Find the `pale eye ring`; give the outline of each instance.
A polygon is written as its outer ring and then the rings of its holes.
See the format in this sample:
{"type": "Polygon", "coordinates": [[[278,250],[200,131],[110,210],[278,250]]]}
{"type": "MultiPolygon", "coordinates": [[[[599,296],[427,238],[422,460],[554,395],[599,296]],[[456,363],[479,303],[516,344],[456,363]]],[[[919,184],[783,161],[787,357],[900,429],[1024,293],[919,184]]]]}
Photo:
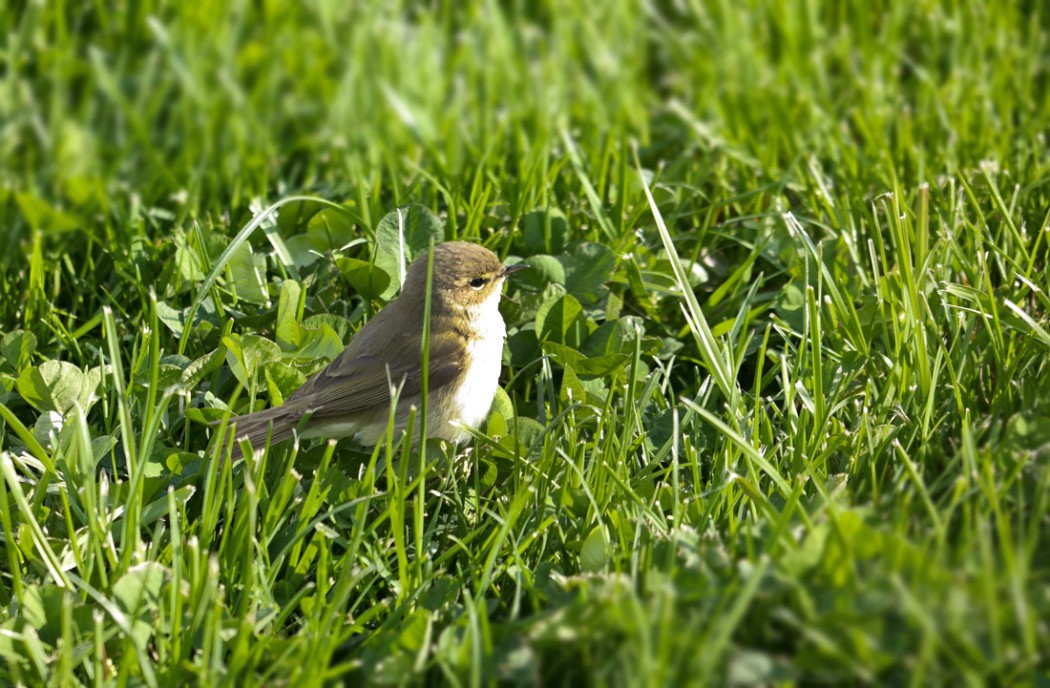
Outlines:
{"type": "Polygon", "coordinates": [[[469,283],[470,286],[476,290],[482,288],[486,282],[486,279],[482,277],[474,277],[469,283]]]}

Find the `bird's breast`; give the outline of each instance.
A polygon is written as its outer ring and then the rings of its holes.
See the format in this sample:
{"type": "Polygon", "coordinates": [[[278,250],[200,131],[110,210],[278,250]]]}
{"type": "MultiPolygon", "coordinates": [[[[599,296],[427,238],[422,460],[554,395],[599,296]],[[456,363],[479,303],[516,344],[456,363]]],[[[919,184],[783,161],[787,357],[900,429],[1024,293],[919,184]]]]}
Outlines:
{"type": "Polygon", "coordinates": [[[459,384],[451,392],[451,403],[445,407],[449,412],[446,418],[439,419],[438,436],[452,440],[462,439],[466,433],[452,425],[453,421],[472,428],[477,427],[487,416],[497,389],[502,361],[503,342],[505,337],[505,325],[496,307],[482,311],[472,322],[473,334],[466,347],[465,366],[459,384]]]}

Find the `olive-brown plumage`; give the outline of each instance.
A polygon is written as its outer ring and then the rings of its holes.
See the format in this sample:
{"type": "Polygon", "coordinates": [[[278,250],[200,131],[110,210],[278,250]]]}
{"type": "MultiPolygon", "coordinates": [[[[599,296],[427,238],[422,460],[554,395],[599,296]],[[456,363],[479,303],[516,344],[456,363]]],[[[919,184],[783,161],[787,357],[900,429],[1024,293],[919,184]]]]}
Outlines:
{"type": "MultiPolygon", "coordinates": [[[[282,406],[235,418],[237,439],[246,438],[255,450],[262,449],[268,435],[273,443],[289,438],[298,427],[304,437],[335,437],[355,435],[365,444],[376,444],[386,433],[391,407],[391,388],[400,388],[395,415],[395,429],[404,429],[412,406],[420,405],[422,378],[421,356],[428,260],[425,253],[410,265],[400,296],[384,308],[356,334],[344,351],[288,398],[282,406]]],[[[445,242],[434,247],[431,298],[427,436],[457,441],[465,436],[462,426],[476,427],[487,414],[498,384],[505,327],[498,308],[503,278],[525,265],[504,266],[495,254],[485,248],[465,242],[445,242]]]]}

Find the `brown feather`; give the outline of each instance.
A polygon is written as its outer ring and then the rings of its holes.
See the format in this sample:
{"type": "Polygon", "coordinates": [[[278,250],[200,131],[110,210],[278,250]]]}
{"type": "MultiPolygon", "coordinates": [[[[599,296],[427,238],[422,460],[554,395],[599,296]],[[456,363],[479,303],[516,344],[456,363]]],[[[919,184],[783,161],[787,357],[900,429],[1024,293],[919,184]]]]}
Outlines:
{"type": "MultiPolygon", "coordinates": [[[[237,444],[233,449],[234,459],[241,457],[240,440],[246,438],[255,449],[262,449],[269,435],[272,444],[288,439],[302,423],[304,432],[324,431],[325,426],[355,424],[367,425],[386,422],[390,412],[391,386],[400,387],[397,422],[402,425],[408,405],[418,403],[422,390],[420,358],[427,268],[425,255],[412,263],[401,296],[383,309],[358,332],[344,351],[288,398],[283,405],[235,418],[237,444]]],[[[473,334],[460,324],[462,310],[482,301],[501,281],[502,264],[493,253],[476,245],[459,242],[449,242],[435,247],[432,286],[432,309],[428,388],[439,399],[447,396],[444,391],[455,383],[470,362],[466,360],[468,339],[473,334]],[[493,275],[491,286],[483,290],[467,288],[469,280],[480,274],[493,275]]]]}

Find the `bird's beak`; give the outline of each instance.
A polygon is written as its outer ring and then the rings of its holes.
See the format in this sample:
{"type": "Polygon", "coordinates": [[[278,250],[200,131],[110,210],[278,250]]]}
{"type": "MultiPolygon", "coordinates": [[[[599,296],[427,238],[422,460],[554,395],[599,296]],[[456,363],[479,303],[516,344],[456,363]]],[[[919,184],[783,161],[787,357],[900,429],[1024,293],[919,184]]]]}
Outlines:
{"type": "Polygon", "coordinates": [[[527,264],[519,263],[520,264],[509,265],[505,265],[501,271],[500,270],[499,277],[501,278],[505,277],[511,274],[528,268],[529,266],[527,264]]]}

